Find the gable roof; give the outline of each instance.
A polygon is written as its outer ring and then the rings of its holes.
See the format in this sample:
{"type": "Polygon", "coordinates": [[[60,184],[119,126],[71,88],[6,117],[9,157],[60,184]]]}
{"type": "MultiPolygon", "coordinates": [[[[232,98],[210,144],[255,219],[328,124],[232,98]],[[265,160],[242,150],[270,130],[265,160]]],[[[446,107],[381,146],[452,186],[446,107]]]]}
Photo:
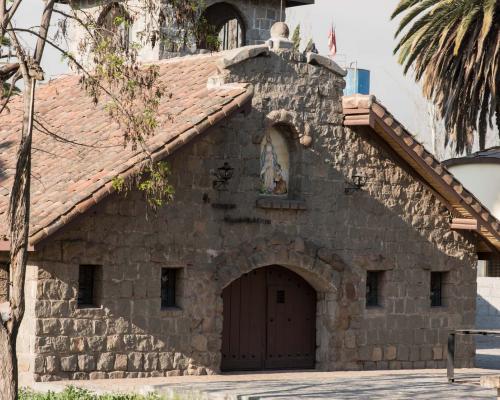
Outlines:
{"type": "MultiPolygon", "coordinates": [[[[103,103],[95,107],[90,99],[80,88],[78,75],[60,77],[39,87],[36,94],[36,122],[33,138],[30,237],[30,244],[34,245],[89,208],[113,191],[112,182],[115,177],[134,173],[146,159],[146,155],[138,149],[134,151],[128,146],[124,149],[122,129],[108,116],[103,103]]],[[[207,88],[207,79],[216,73],[220,54],[185,57],[159,62],[161,82],[166,84],[167,89],[171,95],[163,97],[159,108],[160,124],[157,135],[147,139],[146,143],[155,160],[160,160],[222,119],[245,106],[252,99],[253,87],[247,84],[224,85],[217,88],[207,88]]],[[[15,167],[17,147],[20,139],[22,100],[20,95],[9,104],[10,112],[0,114],[0,250],[8,250],[6,216],[15,167]]]]}
{"type": "Polygon", "coordinates": [[[447,204],[455,213],[454,217],[477,221],[478,233],[494,248],[500,251],[500,223],[480,201],[470,192],[420,143],[412,136],[400,122],[396,120],[384,106],[378,102],[373,95],[357,95],[347,96],[343,98],[344,125],[353,127],[358,126],[368,126],[420,175],[423,179],[434,191],[438,193],[447,204]]]}
{"type": "Polygon", "coordinates": [[[500,164],[500,146],[497,146],[482,150],[469,155],[462,157],[453,158],[443,161],[443,164],[447,166],[463,165],[470,164],[488,163],[495,164],[500,164]]]}

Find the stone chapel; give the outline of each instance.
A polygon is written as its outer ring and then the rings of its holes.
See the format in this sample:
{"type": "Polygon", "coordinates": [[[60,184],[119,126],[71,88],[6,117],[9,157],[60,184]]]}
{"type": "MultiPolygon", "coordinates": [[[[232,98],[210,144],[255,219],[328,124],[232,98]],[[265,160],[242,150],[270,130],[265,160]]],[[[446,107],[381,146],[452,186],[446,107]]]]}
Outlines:
{"type": "MultiPolygon", "coordinates": [[[[123,147],[121,129],[81,91],[78,76],[65,75],[39,86],[36,111],[57,136],[34,132],[30,245],[26,287],[26,311],[18,341],[19,373],[35,381],[213,374],[229,371],[291,369],[338,370],[444,368],[448,330],[474,327],[477,253],[500,251],[500,224],[489,211],[434,158],[374,96],[342,96],[345,72],[332,59],[318,54],[294,52],[286,25],[280,22],[280,0],[210,0],[206,12],[221,29],[224,47],[220,52],[172,57],[156,61],[172,96],[163,99],[159,112],[173,117],[162,119],[156,135],[147,142],[154,159],[169,162],[175,195],[171,203],[152,214],[141,192],[116,193],[112,180],[133,175],[146,157],[141,151],[123,147]]],[[[0,119],[0,303],[9,298],[8,237],[5,219],[19,138],[21,98],[0,119]]],[[[474,343],[464,339],[457,347],[457,366],[471,366],[474,358],[474,343]]],[[[310,1],[286,1],[286,7],[315,3],[310,1]]]]}

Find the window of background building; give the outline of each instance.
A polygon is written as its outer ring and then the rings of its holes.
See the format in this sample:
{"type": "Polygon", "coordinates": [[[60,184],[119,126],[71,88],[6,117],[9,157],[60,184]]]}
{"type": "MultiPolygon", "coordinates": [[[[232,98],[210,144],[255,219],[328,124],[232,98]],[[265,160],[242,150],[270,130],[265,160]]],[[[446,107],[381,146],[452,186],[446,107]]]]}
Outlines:
{"type": "Polygon", "coordinates": [[[500,259],[494,259],[492,260],[488,260],[486,264],[486,269],[487,269],[486,273],[487,277],[500,277],[500,259]]]}

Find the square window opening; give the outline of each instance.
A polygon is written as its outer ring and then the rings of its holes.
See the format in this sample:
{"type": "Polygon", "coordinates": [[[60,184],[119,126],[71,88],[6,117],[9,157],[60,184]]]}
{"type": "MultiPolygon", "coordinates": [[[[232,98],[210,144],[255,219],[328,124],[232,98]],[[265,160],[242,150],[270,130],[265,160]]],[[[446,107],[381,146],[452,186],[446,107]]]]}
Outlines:
{"type": "Polygon", "coordinates": [[[445,298],[444,294],[446,278],[446,272],[440,272],[432,271],[430,278],[430,295],[431,307],[441,307],[445,306],[445,298]]]}
{"type": "Polygon", "coordinates": [[[489,259],[491,260],[487,260],[487,265],[486,263],[487,269],[487,277],[500,277],[500,259],[489,259]]]}
{"type": "Polygon", "coordinates": [[[383,271],[367,271],[366,282],[366,307],[381,307],[382,303],[381,301],[381,297],[382,281],[383,271]]]}
{"type": "Polygon", "coordinates": [[[79,265],[78,292],[78,297],[77,304],[78,308],[96,308],[100,307],[98,299],[99,289],[98,284],[101,280],[101,267],[96,265],[79,265]]]}
{"type": "Polygon", "coordinates": [[[179,308],[179,302],[178,300],[179,292],[180,268],[161,268],[161,309],[179,308]]]}

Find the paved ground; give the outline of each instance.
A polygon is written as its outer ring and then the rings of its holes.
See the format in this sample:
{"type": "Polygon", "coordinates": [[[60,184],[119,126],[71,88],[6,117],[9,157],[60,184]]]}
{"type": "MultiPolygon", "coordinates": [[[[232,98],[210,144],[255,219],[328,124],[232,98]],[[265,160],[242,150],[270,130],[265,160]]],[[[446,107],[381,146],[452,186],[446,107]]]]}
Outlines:
{"type": "Polygon", "coordinates": [[[481,368],[500,369],[500,338],[484,338],[480,337],[476,342],[476,366],[481,368]]]}
{"type": "Polygon", "coordinates": [[[119,391],[145,393],[153,391],[171,398],[177,395],[184,400],[257,400],[340,399],[344,400],[355,399],[383,399],[387,400],[406,399],[496,399],[496,390],[480,387],[479,382],[480,376],[487,374],[500,374],[500,349],[497,342],[478,345],[476,364],[482,368],[456,370],[456,384],[448,384],[445,370],[372,371],[354,372],[273,372],[254,374],[245,373],[213,376],[195,377],[148,378],[142,379],[58,382],[41,383],[35,384],[35,389],[42,391],[52,390],[59,391],[69,384],[87,388],[99,393],[119,391]]]}
{"type": "Polygon", "coordinates": [[[101,393],[117,391],[146,393],[152,390],[170,397],[176,394],[188,400],[273,400],[322,399],[470,399],[496,399],[495,390],[479,387],[479,377],[487,373],[498,373],[498,371],[479,369],[457,370],[457,383],[449,385],[446,381],[445,370],[378,371],[368,372],[298,372],[251,374],[236,374],[217,376],[161,378],[68,382],[56,382],[37,384],[36,390],[61,390],[66,384],[75,384],[101,393]]]}

